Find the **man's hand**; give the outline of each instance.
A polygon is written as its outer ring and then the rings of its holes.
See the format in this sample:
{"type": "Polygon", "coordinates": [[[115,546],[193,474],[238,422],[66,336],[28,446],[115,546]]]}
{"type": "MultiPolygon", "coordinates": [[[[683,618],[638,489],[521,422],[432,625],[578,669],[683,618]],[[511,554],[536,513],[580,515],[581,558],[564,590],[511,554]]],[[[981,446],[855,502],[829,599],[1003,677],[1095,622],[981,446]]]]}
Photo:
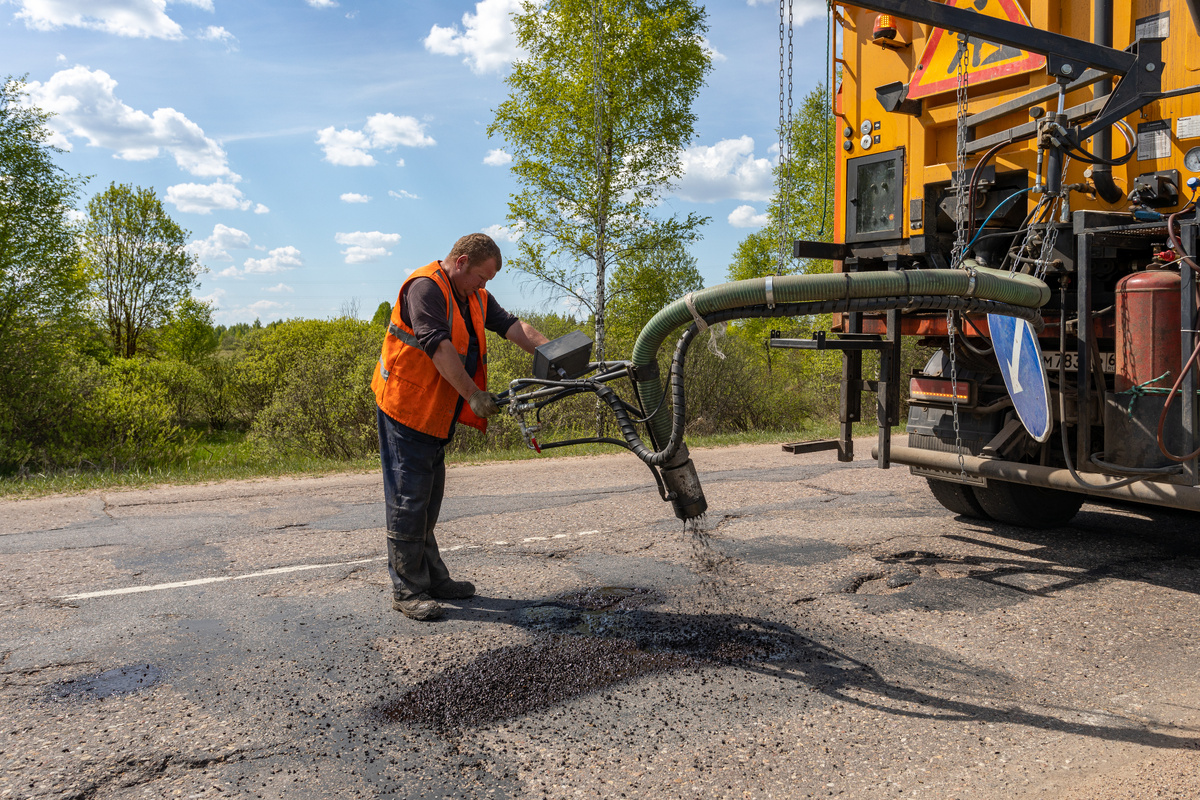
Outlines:
{"type": "Polygon", "coordinates": [[[472,411],[476,416],[485,419],[489,418],[499,413],[499,407],[493,397],[486,390],[478,389],[469,397],[469,404],[472,411]]]}

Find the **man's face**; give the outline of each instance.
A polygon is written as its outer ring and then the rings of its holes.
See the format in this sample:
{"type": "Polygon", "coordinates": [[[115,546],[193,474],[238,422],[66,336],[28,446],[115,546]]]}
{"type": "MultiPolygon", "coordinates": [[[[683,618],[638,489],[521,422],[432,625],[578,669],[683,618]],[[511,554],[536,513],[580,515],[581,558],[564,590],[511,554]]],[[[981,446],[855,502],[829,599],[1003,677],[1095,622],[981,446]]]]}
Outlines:
{"type": "Polygon", "coordinates": [[[480,289],[484,288],[487,282],[495,277],[498,270],[496,260],[492,258],[473,264],[469,264],[466,256],[460,256],[448,271],[457,296],[461,299],[480,289]]]}

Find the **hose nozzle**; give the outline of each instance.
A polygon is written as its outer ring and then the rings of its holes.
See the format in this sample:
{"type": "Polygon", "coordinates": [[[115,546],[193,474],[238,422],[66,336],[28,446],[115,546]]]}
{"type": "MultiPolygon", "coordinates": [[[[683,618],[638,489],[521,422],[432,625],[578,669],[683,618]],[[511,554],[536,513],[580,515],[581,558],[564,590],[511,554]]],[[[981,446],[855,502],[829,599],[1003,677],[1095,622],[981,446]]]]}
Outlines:
{"type": "Polygon", "coordinates": [[[703,515],[707,508],[707,503],[694,465],[690,458],[686,445],[681,445],[680,450],[668,465],[661,467],[661,475],[668,492],[676,517],[684,521],[703,515]]]}

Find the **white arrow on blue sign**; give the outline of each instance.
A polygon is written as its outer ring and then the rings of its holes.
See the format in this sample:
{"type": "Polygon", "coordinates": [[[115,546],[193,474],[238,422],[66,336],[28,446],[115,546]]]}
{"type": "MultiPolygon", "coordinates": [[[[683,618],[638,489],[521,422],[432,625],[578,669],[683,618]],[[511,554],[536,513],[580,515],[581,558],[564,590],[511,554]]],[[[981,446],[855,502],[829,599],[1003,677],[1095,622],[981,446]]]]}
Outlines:
{"type": "Polygon", "coordinates": [[[988,324],[993,346],[1003,378],[1020,420],[1031,436],[1038,442],[1045,442],[1050,436],[1053,420],[1050,411],[1050,400],[1047,377],[1037,336],[1029,322],[1019,318],[988,314],[988,324]]]}

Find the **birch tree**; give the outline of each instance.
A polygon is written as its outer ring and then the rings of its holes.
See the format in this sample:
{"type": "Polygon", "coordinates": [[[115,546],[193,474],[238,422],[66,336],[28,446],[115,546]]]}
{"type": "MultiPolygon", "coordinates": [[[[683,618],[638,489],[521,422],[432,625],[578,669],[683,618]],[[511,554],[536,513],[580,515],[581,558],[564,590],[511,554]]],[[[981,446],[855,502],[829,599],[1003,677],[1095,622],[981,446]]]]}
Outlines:
{"type": "Polygon", "coordinates": [[[514,18],[519,46],[529,55],[516,62],[507,80],[510,96],[496,110],[488,135],[502,137],[509,148],[519,191],[510,198],[508,219],[521,233],[518,255],[509,262],[594,317],[595,359],[604,359],[609,271],[617,264],[636,262],[638,256],[662,250],[669,243],[686,245],[698,239],[705,216],[663,214],[659,203],[681,173],[680,152],[692,141],[695,119],[691,106],[711,67],[703,8],[688,0],[527,0],[514,18]]]}

